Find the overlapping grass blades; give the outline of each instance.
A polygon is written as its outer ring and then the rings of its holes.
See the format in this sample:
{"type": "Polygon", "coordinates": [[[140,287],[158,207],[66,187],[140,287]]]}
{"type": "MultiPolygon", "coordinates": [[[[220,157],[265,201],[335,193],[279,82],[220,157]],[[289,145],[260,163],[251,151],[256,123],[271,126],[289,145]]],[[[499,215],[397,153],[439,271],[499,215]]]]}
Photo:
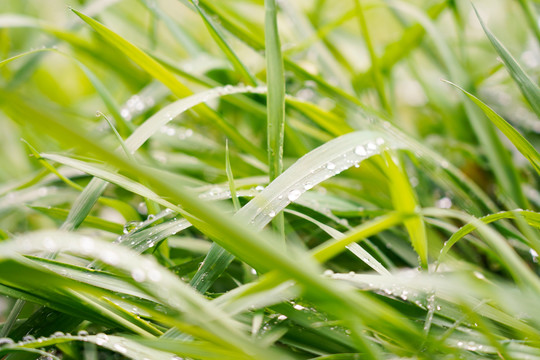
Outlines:
{"type": "Polygon", "coordinates": [[[50,0],[51,8],[43,9],[38,1],[5,0],[0,7],[0,68],[0,164],[0,210],[0,294],[18,301],[0,299],[0,338],[0,353],[8,360],[48,358],[219,359],[250,359],[539,358],[538,271],[540,197],[535,58],[537,30],[531,1],[502,0],[497,8],[485,0],[475,0],[475,6],[487,13],[491,29],[506,29],[500,36],[513,55],[477,20],[470,4],[459,1],[408,1],[280,2],[266,1],[95,1],[79,13],[53,13],[62,0],[50,0]],[[264,129],[270,124],[281,131],[272,145],[264,129]],[[465,89],[459,93],[439,81],[442,76],[465,89]],[[494,60],[494,47],[511,76],[494,60]],[[285,221],[273,229],[267,226],[282,215],[285,221]]]}

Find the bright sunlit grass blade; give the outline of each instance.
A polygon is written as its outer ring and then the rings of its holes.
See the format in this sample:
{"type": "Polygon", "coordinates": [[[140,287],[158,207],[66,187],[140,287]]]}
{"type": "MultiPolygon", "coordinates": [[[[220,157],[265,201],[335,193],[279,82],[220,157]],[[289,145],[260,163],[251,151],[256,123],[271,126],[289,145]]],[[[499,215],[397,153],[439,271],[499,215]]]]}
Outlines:
{"type": "Polygon", "coordinates": [[[512,126],[488,106],[479,99],[457,85],[447,81],[446,82],[460,90],[481,109],[484,113],[499,130],[513,143],[520,152],[530,163],[535,170],[540,174],[540,155],[536,149],[512,126]]]}

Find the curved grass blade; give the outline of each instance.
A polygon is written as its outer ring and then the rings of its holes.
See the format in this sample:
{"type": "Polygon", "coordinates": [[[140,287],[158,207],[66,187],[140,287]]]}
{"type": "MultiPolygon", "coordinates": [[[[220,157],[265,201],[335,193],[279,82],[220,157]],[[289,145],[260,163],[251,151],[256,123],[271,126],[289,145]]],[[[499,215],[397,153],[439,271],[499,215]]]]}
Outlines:
{"type": "Polygon", "coordinates": [[[536,149],[516,130],[511,125],[488,106],[479,99],[454,83],[444,80],[444,81],[460,90],[472,100],[484,113],[492,122],[516,147],[520,152],[531,164],[534,169],[540,174],[540,155],[536,149]]]}
{"type": "MultiPolygon", "coordinates": [[[[418,347],[423,337],[419,329],[410,322],[396,321],[399,316],[392,308],[373,299],[351,291],[346,287],[332,283],[319,277],[320,271],[315,264],[305,256],[292,249],[290,253],[285,253],[277,249],[275,244],[276,240],[273,236],[265,232],[256,232],[244,222],[227,215],[222,206],[201,201],[180,185],[171,183],[151,172],[145,172],[139,165],[131,163],[114,152],[101,145],[100,141],[81,131],[72,124],[67,124],[43,112],[35,114],[31,108],[13,96],[3,93],[3,99],[9,99],[10,114],[17,117],[22,116],[33,126],[65,143],[92,153],[132,175],[149,181],[156,190],[173,201],[181,203],[184,208],[198,218],[190,218],[199,229],[216,239],[220,245],[259,271],[263,272],[275,269],[301,284],[305,292],[304,296],[313,301],[320,301],[321,308],[334,316],[361,324],[365,323],[371,328],[401,341],[400,345],[412,350],[418,347]]],[[[348,160],[342,157],[344,166],[348,160]]],[[[371,351],[362,346],[363,351],[371,351]]]]}
{"type": "MultiPolygon", "coordinates": [[[[473,229],[476,229],[482,236],[485,241],[498,256],[501,263],[511,275],[516,283],[524,288],[528,288],[540,295],[540,280],[536,275],[524,262],[509,244],[504,237],[484,223],[481,219],[475,218],[465,213],[456,210],[440,209],[432,209],[428,212],[433,215],[435,214],[439,217],[447,217],[456,218],[466,222],[473,224],[473,229]]],[[[460,233],[460,237],[456,240],[452,239],[453,244],[462,237],[460,233]]],[[[523,217],[523,212],[519,214],[523,217]]],[[[464,232],[463,236],[467,235],[464,232]]]]}
{"type": "MultiPolygon", "coordinates": [[[[236,213],[235,217],[246,220],[254,229],[262,229],[279,213],[292,202],[297,200],[305,192],[321,182],[355,165],[359,165],[364,159],[380,153],[386,143],[393,147],[398,148],[401,143],[381,132],[361,131],[347,134],[328,142],[306,154],[271,183],[236,213]]],[[[219,246],[214,244],[211,249],[201,267],[196,274],[192,283],[198,291],[206,291],[235,257],[219,246]],[[216,269],[217,263],[221,265],[216,269]]]]}
{"type": "MultiPolygon", "coordinates": [[[[538,117],[540,117],[540,89],[525,72],[514,58],[501,42],[494,36],[484,23],[477,10],[473,4],[473,8],[480,23],[486,35],[489,39],[492,45],[502,60],[507,70],[538,117]]],[[[535,26],[538,32],[538,25],[535,26]]]]}
{"type": "MultiPolygon", "coordinates": [[[[516,210],[501,212],[485,216],[477,219],[483,223],[486,224],[503,219],[512,219],[521,218],[525,220],[528,225],[538,228],[540,228],[540,214],[536,212],[518,209],[516,210]]],[[[449,238],[442,248],[437,262],[440,264],[443,258],[448,252],[454,244],[464,237],[477,229],[477,223],[473,223],[471,222],[462,227],[449,238]]]]}
{"type": "MultiPolygon", "coordinates": [[[[121,224],[105,220],[98,217],[88,216],[83,220],[82,224],[87,226],[117,234],[121,234],[123,230],[123,225],[121,224]]],[[[64,209],[51,207],[29,206],[31,208],[44,214],[56,219],[64,220],[68,217],[69,211],[64,209]]]]}
{"type": "MultiPolygon", "coordinates": [[[[99,34],[110,43],[121,51],[147,72],[153,77],[161,82],[171,90],[173,94],[181,98],[192,95],[192,91],[182,83],[166,68],[143,51],[106,27],[93,19],[73,9],[71,10],[99,34]]],[[[199,105],[193,109],[200,114],[203,119],[211,120],[216,125],[220,127],[228,137],[236,143],[239,147],[261,159],[265,157],[259,149],[241,135],[233,126],[211,109],[205,105],[199,105]]]]}

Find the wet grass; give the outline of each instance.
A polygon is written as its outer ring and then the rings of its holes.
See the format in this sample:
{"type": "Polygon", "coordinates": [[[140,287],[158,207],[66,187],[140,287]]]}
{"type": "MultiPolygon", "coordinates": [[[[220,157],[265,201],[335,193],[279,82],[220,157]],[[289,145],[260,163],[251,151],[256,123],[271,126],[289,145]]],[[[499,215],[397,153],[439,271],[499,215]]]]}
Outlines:
{"type": "Polygon", "coordinates": [[[488,1],[344,1],[239,1],[50,1],[48,5],[8,0],[0,4],[0,146],[4,155],[0,161],[0,358],[5,359],[81,359],[120,358],[143,359],[540,359],[539,265],[540,233],[538,79],[540,72],[536,2],[502,0],[496,7],[488,1]]]}

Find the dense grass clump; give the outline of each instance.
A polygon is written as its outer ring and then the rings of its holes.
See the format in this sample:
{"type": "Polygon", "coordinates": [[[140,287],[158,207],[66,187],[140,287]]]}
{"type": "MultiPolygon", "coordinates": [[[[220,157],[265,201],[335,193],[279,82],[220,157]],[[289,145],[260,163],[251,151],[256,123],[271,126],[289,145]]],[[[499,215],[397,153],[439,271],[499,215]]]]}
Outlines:
{"type": "Polygon", "coordinates": [[[0,3],[0,296],[0,359],[334,359],[540,359],[540,212],[540,90],[540,34],[536,0],[352,0],[343,1],[209,0],[161,0],[31,1],[5,0],[0,3]]]}

